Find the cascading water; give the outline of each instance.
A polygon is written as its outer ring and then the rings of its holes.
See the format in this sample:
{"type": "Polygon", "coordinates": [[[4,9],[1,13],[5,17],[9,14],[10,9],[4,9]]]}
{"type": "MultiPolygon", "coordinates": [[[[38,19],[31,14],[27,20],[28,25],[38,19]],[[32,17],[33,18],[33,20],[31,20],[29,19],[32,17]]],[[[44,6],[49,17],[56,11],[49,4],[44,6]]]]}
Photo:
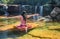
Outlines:
{"type": "Polygon", "coordinates": [[[43,16],[43,6],[38,7],[40,8],[40,16],[43,16]]]}
{"type": "MultiPolygon", "coordinates": [[[[33,20],[35,21],[40,18],[39,17],[39,16],[43,16],[43,6],[39,6],[39,14],[41,15],[37,16],[33,16],[33,20]]],[[[37,13],[37,9],[38,9],[36,5],[35,7],[35,13],[37,13]]]]}
{"type": "MultiPolygon", "coordinates": [[[[37,16],[33,16],[33,20],[36,21],[37,20],[37,16]]],[[[35,6],[35,15],[37,12],[37,6],[35,6]]]]}

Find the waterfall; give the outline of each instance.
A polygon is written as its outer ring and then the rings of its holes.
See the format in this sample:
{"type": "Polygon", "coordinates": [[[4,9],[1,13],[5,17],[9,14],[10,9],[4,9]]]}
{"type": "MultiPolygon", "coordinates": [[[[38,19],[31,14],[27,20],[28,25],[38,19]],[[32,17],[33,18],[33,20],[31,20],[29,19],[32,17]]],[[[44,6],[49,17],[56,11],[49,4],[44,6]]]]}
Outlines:
{"type": "MultiPolygon", "coordinates": [[[[40,16],[44,16],[43,15],[43,6],[39,6],[39,10],[40,16]]],[[[33,20],[35,21],[40,18],[39,17],[39,16],[33,16],[33,20]]],[[[35,7],[35,13],[37,13],[37,9],[38,9],[36,5],[35,7]]]]}
{"type": "Polygon", "coordinates": [[[40,8],[40,16],[43,16],[43,6],[38,7],[40,8]]]}
{"type": "Polygon", "coordinates": [[[7,12],[8,6],[6,5],[5,4],[3,8],[5,13],[4,15],[7,16],[10,14],[7,12]]]}
{"type": "Polygon", "coordinates": [[[35,6],[35,13],[37,13],[37,6],[35,6]]]}
{"type": "MultiPolygon", "coordinates": [[[[33,16],[33,20],[36,21],[37,20],[37,16],[33,16]]],[[[38,13],[37,12],[37,6],[35,6],[35,13],[34,14],[38,13]]]]}
{"type": "Polygon", "coordinates": [[[5,11],[4,10],[5,14],[3,15],[8,16],[9,14],[9,13],[5,11]]]}

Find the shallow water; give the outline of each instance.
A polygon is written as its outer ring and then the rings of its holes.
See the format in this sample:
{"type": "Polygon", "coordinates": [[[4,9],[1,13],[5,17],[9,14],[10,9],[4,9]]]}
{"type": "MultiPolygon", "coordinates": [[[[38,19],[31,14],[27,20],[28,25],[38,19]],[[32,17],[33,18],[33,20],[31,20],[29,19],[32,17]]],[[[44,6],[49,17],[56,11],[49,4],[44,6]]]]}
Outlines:
{"type": "Polygon", "coordinates": [[[10,38],[8,35],[8,31],[2,31],[4,32],[0,32],[0,39],[15,39],[16,37],[16,36],[12,34],[10,38]]]}

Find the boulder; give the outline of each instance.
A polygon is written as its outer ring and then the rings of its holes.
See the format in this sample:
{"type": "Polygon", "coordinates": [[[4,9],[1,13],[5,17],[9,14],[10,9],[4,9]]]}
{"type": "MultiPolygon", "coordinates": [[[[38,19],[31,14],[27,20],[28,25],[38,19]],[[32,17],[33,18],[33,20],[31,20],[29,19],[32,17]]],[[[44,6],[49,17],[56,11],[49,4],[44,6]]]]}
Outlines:
{"type": "Polygon", "coordinates": [[[52,20],[57,20],[55,21],[59,20],[60,22],[60,8],[59,7],[55,7],[52,11],[50,15],[52,18],[52,20]]]}

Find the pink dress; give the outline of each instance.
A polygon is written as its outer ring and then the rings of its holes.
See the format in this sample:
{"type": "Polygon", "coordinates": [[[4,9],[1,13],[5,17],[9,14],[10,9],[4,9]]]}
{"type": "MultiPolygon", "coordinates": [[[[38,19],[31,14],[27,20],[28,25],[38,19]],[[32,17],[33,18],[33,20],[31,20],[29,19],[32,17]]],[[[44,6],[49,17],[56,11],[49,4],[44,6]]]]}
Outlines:
{"type": "Polygon", "coordinates": [[[21,30],[25,30],[26,26],[28,28],[31,28],[31,26],[27,26],[26,23],[26,22],[23,18],[23,16],[20,16],[21,24],[18,26],[16,27],[21,30]]]}

